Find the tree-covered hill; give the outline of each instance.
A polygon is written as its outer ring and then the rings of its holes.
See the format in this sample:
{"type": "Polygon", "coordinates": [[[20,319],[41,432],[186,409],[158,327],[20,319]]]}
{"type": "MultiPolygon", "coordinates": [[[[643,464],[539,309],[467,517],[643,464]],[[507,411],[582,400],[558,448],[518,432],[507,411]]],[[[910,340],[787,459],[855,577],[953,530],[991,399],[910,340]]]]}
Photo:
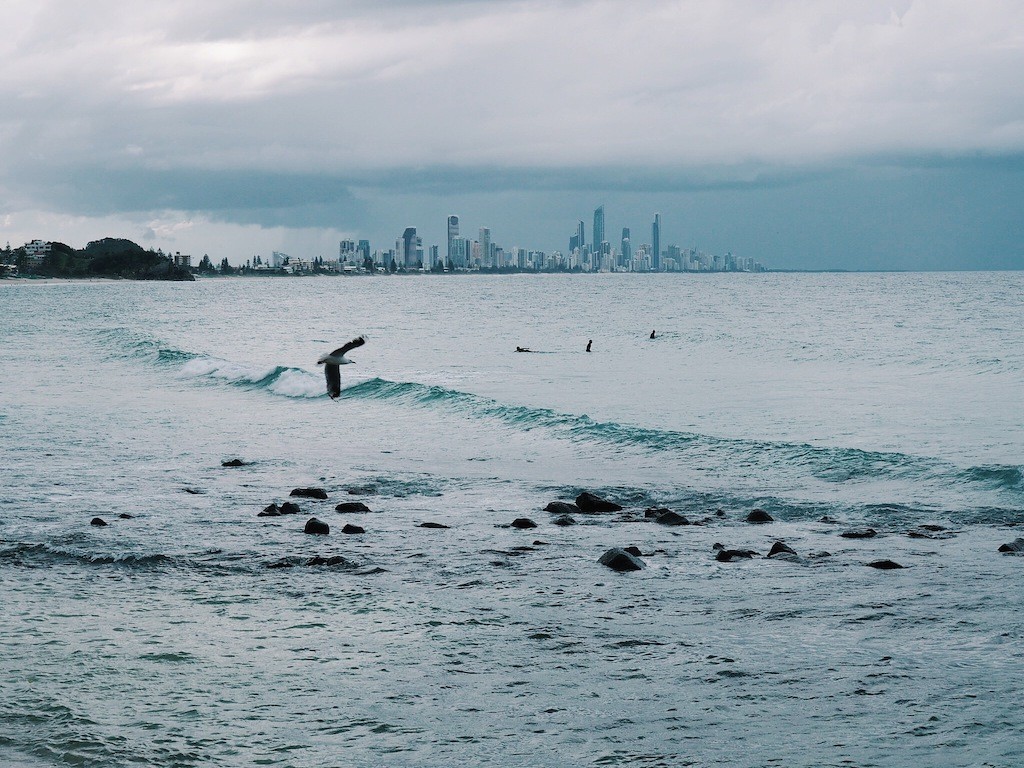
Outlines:
{"type": "Polygon", "coordinates": [[[82,250],[75,250],[64,244],[55,242],[51,244],[51,251],[39,265],[22,270],[26,272],[55,277],[87,277],[92,276],[147,280],[195,280],[188,268],[173,265],[172,259],[160,252],[145,249],[130,240],[118,238],[104,238],[89,243],[82,250]]]}

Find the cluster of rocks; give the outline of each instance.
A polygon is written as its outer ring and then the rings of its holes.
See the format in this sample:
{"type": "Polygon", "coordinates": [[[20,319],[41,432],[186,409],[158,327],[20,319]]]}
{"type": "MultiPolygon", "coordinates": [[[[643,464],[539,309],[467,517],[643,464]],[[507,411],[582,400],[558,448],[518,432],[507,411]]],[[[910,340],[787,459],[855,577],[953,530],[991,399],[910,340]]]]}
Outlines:
{"type": "MultiPolygon", "coordinates": [[[[551,523],[558,526],[577,525],[577,516],[590,516],[624,511],[621,505],[590,492],[582,492],[573,501],[551,501],[544,509],[553,515],[551,523]]],[[[617,572],[640,571],[646,567],[642,553],[636,546],[612,547],[601,555],[598,562],[617,572]]],[[[651,507],[644,510],[642,520],[666,526],[702,526],[711,522],[711,518],[693,520],[666,507],[651,507]]],[[[299,564],[310,566],[352,566],[345,558],[337,555],[326,558],[316,555],[302,562],[286,558],[268,564],[268,568],[289,568],[299,564]]],[[[717,542],[711,549],[717,562],[728,563],[762,557],[752,549],[729,548],[717,542]]],[[[276,517],[302,514],[298,503],[286,501],[280,504],[273,502],[258,513],[257,517],[276,517]]],[[[940,525],[922,524],[905,532],[910,538],[950,538],[952,533],[940,525]]],[[[782,541],[775,541],[765,559],[805,560],[794,549],[782,541]]],[[[326,502],[329,498],[326,489],[316,487],[294,488],[288,496],[326,502]]],[[[310,535],[330,535],[331,525],[316,517],[311,517],[304,523],[303,532],[310,535]]],[[[372,513],[371,507],[359,501],[337,503],[335,511],[342,514],[372,513]]],[[[765,510],[756,507],[743,518],[749,524],[762,525],[774,522],[774,518],[765,510]]],[[[873,528],[843,530],[838,536],[847,539],[872,539],[880,534],[873,528]]],[[[1024,538],[1018,538],[1012,542],[999,546],[998,551],[1005,554],[1024,554],[1024,538]]],[[[906,567],[887,558],[866,563],[868,567],[884,570],[902,569],[906,567]]],[[[513,520],[508,527],[523,530],[537,528],[538,524],[530,518],[522,517],[513,520]]],[[[349,495],[374,495],[377,491],[372,485],[348,488],[349,495]]],[[[349,523],[341,528],[341,534],[356,535],[366,533],[363,527],[349,523]]],[[[448,529],[447,525],[428,521],[419,523],[418,527],[429,529],[448,529]]],[[[249,464],[239,458],[222,462],[223,467],[241,467],[249,464]]],[[[95,517],[90,522],[91,526],[102,527],[109,525],[102,517],[95,517]]],[[[806,559],[830,557],[828,551],[806,554],[806,559]]],[[[839,525],[838,521],[825,515],[818,522],[839,525]]],[[[622,520],[637,521],[636,513],[628,513],[622,520]]],[[[719,508],[714,514],[721,519],[727,515],[719,508]]],[[[119,519],[131,519],[133,515],[121,513],[119,519]]]]}

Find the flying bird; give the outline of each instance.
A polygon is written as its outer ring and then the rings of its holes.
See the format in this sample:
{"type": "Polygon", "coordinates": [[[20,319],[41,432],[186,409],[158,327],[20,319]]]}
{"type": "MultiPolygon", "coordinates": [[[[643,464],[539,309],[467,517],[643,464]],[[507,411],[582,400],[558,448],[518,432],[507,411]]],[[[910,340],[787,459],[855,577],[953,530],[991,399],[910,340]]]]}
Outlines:
{"type": "Polygon", "coordinates": [[[335,399],[341,395],[340,365],[348,364],[354,362],[345,357],[346,352],[366,344],[366,337],[361,335],[328,354],[324,355],[317,361],[318,365],[323,364],[326,378],[327,392],[331,399],[335,399]]]}

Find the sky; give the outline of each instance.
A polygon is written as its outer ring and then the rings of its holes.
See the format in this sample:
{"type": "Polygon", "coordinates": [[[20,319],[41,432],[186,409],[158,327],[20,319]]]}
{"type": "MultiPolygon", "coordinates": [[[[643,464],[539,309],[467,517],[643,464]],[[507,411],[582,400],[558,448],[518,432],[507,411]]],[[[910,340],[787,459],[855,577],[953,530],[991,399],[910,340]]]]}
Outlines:
{"type": "Polygon", "coordinates": [[[486,226],[501,246],[564,251],[579,219],[586,222],[589,241],[594,208],[605,205],[607,237],[616,247],[622,227],[630,227],[633,243],[648,242],[654,212],[663,215],[662,242],[752,258],[779,269],[1023,269],[1024,250],[1024,3],[1016,0],[642,0],[513,2],[504,0],[263,0],[149,0],[144,3],[104,0],[5,0],[0,6],[0,245],[42,238],[80,247],[100,237],[127,237],[144,246],[238,262],[276,250],[303,257],[336,257],[340,238],[370,239],[372,248],[391,248],[406,226],[416,226],[425,244],[446,245],[446,215],[459,214],[464,236],[486,226]]]}

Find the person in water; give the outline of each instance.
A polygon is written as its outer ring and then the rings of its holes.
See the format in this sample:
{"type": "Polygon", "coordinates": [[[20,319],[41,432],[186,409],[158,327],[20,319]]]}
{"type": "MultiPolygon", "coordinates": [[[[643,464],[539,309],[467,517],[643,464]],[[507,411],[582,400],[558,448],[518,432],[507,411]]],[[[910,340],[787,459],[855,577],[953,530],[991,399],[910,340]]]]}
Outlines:
{"type": "Polygon", "coordinates": [[[532,350],[528,348],[517,346],[516,348],[516,352],[518,353],[523,352],[532,352],[532,350]]]}
{"type": "Polygon", "coordinates": [[[592,340],[588,340],[588,342],[586,348],[586,352],[591,352],[591,350],[592,340]]]}
{"type": "Polygon", "coordinates": [[[649,338],[651,339],[655,339],[656,336],[655,331],[656,330],[652,330],[649,338]]]}

